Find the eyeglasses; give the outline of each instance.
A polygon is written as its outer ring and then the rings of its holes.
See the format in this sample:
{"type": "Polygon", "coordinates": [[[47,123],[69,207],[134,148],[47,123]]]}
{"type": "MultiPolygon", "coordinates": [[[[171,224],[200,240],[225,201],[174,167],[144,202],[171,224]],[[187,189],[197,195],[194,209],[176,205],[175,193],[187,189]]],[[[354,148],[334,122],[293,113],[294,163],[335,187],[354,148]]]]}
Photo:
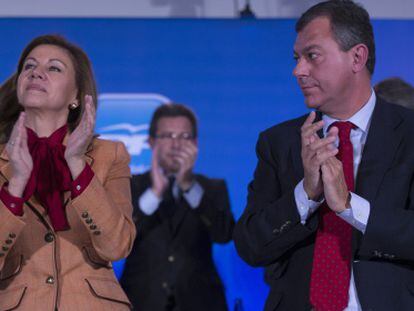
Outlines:
{"type": "Polygon", "coordinates": [[[163,133],[155,135],[155,138],[163,140],[173,140],[175,139],[180,140],[184,140],[188,141],[194,139],[193,135],[191,133],[185,132],[181,133],[167,132],[168,133],[163,133]]]}

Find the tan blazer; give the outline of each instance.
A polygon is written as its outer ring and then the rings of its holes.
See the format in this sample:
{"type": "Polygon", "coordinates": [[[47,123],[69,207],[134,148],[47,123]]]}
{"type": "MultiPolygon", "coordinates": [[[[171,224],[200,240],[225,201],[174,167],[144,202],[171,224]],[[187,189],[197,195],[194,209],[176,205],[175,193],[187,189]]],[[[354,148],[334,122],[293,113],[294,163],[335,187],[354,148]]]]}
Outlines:
{"type": "MultiPolygon", "coordinates": [[[[63,194],[67,216],[71,230],[54,232],[44,209],[34,197],[24,204],[24,216],[18,217],[13,215],[0,200],[0,310],[61,311],[97,310],[101,311],[130,310],[130,303],[117,281],[110,262],[128,256],[136,234],[134,224],[131,219],[132,212],[130,186],[129,156],[123,143],[94,139],[86,155],[87,160],[95,174],[89,185],[79,196],[71,201],[70,192],[63,194]]],[[[11,167],[3,145],[0,145],[0,186],[11,177],[11,167]]]]}

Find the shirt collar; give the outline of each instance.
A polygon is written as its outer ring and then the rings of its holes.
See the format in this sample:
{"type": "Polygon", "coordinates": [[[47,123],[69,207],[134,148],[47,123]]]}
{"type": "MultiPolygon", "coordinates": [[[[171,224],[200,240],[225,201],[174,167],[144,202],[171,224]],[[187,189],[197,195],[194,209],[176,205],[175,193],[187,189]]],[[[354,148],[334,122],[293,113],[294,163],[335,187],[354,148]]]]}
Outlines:
{"type": "Polygon", "coordinates": [[[374,91],[372,89],[371,95],[366,104],[357,112],[347,120],[338,120],[330,117],[330,116],[323,114],[322,119],[324,122],[323,131],[325,135],[331,124],[337,121],[349,121],[356,125],[358,129],[362,130],[365,134],[368,131],[373,111],[375,107],[376,100],[376,96],[374,91]]]}

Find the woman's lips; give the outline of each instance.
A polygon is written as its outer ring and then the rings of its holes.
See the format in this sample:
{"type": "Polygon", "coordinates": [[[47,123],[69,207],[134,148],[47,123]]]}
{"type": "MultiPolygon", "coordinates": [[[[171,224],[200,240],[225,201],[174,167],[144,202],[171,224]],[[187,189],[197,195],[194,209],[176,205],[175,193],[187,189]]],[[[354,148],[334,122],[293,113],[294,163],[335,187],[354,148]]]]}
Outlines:
{"type": "Polygon", "coordinates": [[[46,92],[46,89],[40,85],[36,84],[29,84],[26,89],[27,90],[31,90],[43,92],[46,92]]]}

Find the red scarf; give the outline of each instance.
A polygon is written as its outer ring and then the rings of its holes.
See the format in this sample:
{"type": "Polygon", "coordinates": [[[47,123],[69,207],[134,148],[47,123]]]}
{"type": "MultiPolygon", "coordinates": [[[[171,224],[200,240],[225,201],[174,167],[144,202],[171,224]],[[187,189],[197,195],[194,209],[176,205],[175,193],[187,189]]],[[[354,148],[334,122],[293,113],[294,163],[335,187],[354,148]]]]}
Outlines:
{"type": "Polygon", "coordinates": [[[35,132],[27,128],[29,151],[33,160],[33,169],[25,190],[24,195],[25,201],[34,194],[43,205],[50,219],[52,225],[55,231],[59,231],[66,230],[70,228],[67,220],[63,203],[63,192],[71,189],[72,177],[68,166],[64,157],[65,147],[62,143],[67,131],[67,126],[65,125],[53,133],[48,137],[43,137],[39,138],[35,132]]]}

